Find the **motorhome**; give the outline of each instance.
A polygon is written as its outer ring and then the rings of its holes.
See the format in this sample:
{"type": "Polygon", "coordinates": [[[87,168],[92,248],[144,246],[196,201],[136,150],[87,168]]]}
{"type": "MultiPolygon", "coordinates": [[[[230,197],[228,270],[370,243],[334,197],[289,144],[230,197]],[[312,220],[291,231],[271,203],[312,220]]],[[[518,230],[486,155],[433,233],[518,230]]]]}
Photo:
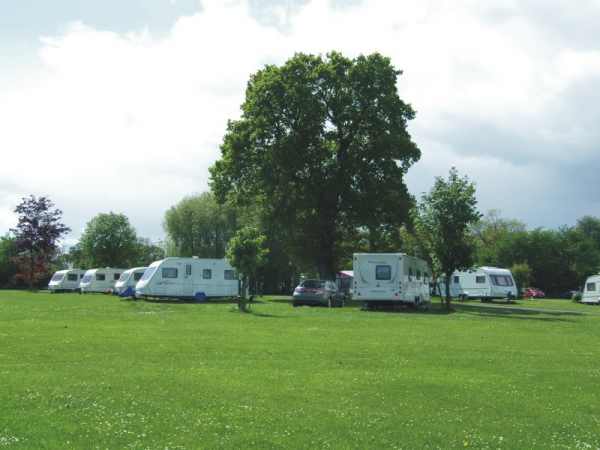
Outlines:
{"type": "MultiPolygon", "coordinates": [[[[496,299],[504,299],[508,301],[516,298],[518,294],[516,284],[510,270],[502,268],[484,266],[464,271],[455,271],[450,278],[450,296],[454,298],[460,298],[464,299],[475,298],[479,298],[483,302],[490,301],[496,299]]],[[[439,289],[444,297],[446,293],[445,278],[441,277],[439,283],[439,289]]]]}
{"type": "Polygon", "coordinates": [[[193,257],[169,257],[162,260],[156,261],[149,266],[136,286],[135,293],[136,298],[170,298],[193,299],[201,300],[213,297],[232,297],[240,295],[240,289],[238,277],[233,267],[224,259],[205,259],[193,257]]]}
{"type": "Polygon", "coordinates": [[[68,269],[66,270],[61,270],[54,273],[48,285],[48,289],[52,292],[58,292],[77,291],[79,288],[79,284],[85,273],[85,270],[77,269],[68,269]]]}
{"type": "Polygon", "coordinates": [[[596,304],[600,304],[600,274],[588,277],[585,283],[581,298],[581,303],[596,304]]]}
{"type": "Polygon", "coordinates": [[[123,272],[120,277],[115,284],[114,288],[113,293],[122,297],[131,297],[135,295],[135,288],[137,283],[143,275],[147,267],[138,267],[130,269],[123,272]]]}
{"type": "Polygon", "coordinates": [[[126,269],[114,268],[107,267],[105,268],[98,268],[87,270],[84,276],[81,280],[79,287],[81,293],[100,292],[112,292],[113,289],[117,281],[126,269]]]}
{"type": "Polygon", "coordinates": [[[431,277],[431,272],[426,262],[419,258],[401,253],[354,253],[353,258],[353,299],[363,302],[366,307],[394,304],[406,304],[416,306],[430,304],[429,284],[431,277]]]}

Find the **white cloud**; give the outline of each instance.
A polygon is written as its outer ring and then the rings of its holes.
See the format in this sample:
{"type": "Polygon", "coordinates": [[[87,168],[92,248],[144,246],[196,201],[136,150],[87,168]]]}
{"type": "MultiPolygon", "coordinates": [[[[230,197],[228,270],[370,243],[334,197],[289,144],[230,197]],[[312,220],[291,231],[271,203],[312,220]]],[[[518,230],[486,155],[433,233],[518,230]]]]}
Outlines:
{"type": "MultiPolygon", "coordinates": [[[[531,19],[531,2],[502,3],[501,7],[480,6],[482,2],[402,1],[371,0],[344,8],[335,8],[327,1],[313,0],[290,15],[288,8],[276,6],[274,22],[285,26],[269,26],[255,20],[246,1],[204,1],[201,13],[179,19],[166,36],[157,37],[145,31],[122,34],[94,29],[80,23],[71,24],[62,35],[42,38],[39,54],[42,67],[17,86],[0,87],[0,148],[4,149],[0,178],[12,187],[0,186],[0,230],[13,225],[10,209],[21,195],[48,194],[65,212],[66,221],[78,236],[86,221],[99,212],[112,210],[126,212],[142,235],[159,237],[164,211],[186,194],[206,189],[209,167],[219,155],[218,147],[228,119],[238,117],[248,76],[267,63],[280,63],[297,51],[322,53],[337,49],[350,56],[376,51],[390,56],[394,64],[405,71],[399,82],[400,95],[419,111],[411,129],[423,152],[423,159],[409,173],[409,186],[415,194],[430,187],[433,175],[445,174],[451,164],[478,181],[482,208],[498,208],[538,225],[572,222],[573,207],[562,217],[551,204],[558,185],[546,182],[548,173],[561,177],[556,165],[575,157],[585,164],[594,150],[589,144],[596,134],[576,125],[575,119],[557,120],[565,110],[573,114],[573,105],[565,97],[574,87],[600,76],[600,53],[567,40],[547,39],[548,29],[531,19]],[[529,213],[534,206],[543,202],[550,216],[529,213]],[[530,201],[520,193],[527,190],[537,193],[530,201]]],[[[597,12],[590,2],[590,14],[597,12]]]]}

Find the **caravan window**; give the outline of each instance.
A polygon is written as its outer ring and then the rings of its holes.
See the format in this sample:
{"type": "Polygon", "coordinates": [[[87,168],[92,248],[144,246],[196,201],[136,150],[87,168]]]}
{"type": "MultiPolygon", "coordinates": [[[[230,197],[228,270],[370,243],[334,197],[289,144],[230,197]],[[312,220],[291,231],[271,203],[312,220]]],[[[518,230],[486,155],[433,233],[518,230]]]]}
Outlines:
{"type": "Polygon", "coordinates": [[[67,277],[68,281],[77,281],[78,279],[78,275],[76,274],[68,274],[67,277]]]}
{"type": "Polygon", "coordinates": [[[211,279],[212,277],[212,270],[210,269],[203,269],[203,279],[211,279]]]}
{"type": "Polygon", "coordinates": [[[134,281],[139,281],[143,275],[143,272],[136,272],[138,273],[134,273],[134,281]]]}
{"type": "Polygon", "coordinates": [[[234,270],[225,270],[224,273],[224,279],[227,280],[234,280],[236,279],[234,270]]]}
{"type": "Polygon", "coordinates": [[[105,281],[106,279],[106,275],[103,273],[97,273],[95,277],[96,280],[99,281],[105,281]]]}
{"type": "Polygon", "coordinates": [[[389,265],[377,265],[375,270],[376,280],[391,280],[391,266],[389,265]]]}
{"type": "Polygon", "coordinates": [[[163,268],[162,271],[162,278],[177,278],[178,276],[178,269],[176,268],[163,268]]]}
{"type": "Polygon", "coordinates": [[[476,276],[476,283],[479,284],[485,284],[486,281],[485,276],[476,276]]]}
{"type": "Polygon", "coordinates": [[[587,283],[586,287],[586,291],[591,292],[595,292],[596,290],[596,283],[594,282],[589,282],[591,283],[587,283]]]}
{"type": "Polygon", "coordinates": [[[119,273],[115,273],[113,276],[113,277],[115,281],[118,280],[119,280],[121,274],[119,273]]]}
{"type": "Polygon", "coordinates": [[[420,280],[421,278],[421,274],[420,270],[417,270],[416,274],[417,280],[420,280]]]}
{"type": "Polygon", "coordinates": [[[459,282],[459,276],[454,276],[453,282],[456,284],[460,283],[459,282]]]}
{"type": "Polygon", "coordinates": [[[87,274],[86,276],[85,274],[81,281],[83,283],[88,283],[92,280],[92,276],[91,274],[87,274]]]}
{"type": "Polygon", "coordinates": [[[57,274],[54,274],[51,280],[52,281],[61,281],[63,279],[64,275],[65,274],[59,273],[55,273],[57,274]]]}
{"type": "Polygon", "coordinates": [[[510,276],[502,275],[491,275],[491,278],[494,285],[499,286],[513,286],[513,282],[511,277],[510,276]]]}
{"type": "Polygon", "coordinates": [[[191,264],[187,264],[186,267],[186,275],[189,276],[192,274],[192,266],[191,264]]]}
{"type": "Polygon", "coordinates": [[[127,272],[123,272],[118,280],[119,281],[123,282],[123,281],[127,280],[128,276],[131,274],[127,272]]]}

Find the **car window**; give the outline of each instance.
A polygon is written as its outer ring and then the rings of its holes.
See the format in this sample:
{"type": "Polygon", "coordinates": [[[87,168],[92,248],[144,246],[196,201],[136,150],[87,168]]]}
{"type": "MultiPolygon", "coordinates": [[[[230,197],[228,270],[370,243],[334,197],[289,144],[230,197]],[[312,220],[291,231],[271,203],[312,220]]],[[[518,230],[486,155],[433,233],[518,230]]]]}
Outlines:
{"type": "Polygon", "coordinates": [[[325,286],[325,281],[319,280],[305,280],[301,283],[301,287],[309,288],[313,289],[326,287],[325,286]]]}

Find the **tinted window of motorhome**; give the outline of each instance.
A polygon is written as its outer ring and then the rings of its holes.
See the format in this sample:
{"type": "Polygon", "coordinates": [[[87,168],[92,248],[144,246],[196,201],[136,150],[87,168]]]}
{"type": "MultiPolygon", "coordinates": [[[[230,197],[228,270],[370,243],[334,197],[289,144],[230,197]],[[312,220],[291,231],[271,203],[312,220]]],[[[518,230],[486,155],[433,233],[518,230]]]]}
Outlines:
{"type": "Polygon", "coordinates": [[[500,275],[492,275],[491,278],[494,285],[499,286],[513,286],[512,278],[510,276],[500,275]]]}
{"type": "Polygon", "coordinates": [[[485,284],[485,276],[476,276],[476,283],[479,284],[485,284]]]}
{"type": "Polygon", "coordinates": [[[454,276],[454,278],[453,282],[456,284],[460,283],[459,282],[459,276],[454,276]]]}
{"type": "Polygon", "coordinates": [[[106,279],[106,275],[102,273],[97,273],[95,277],[97,281],[105,281],[106,279]]]}
{"type": "Polygon", "coordinates": [[[65,274],[59,273],[61,274],[58,273],[54,274],[51,280],[52,281],[61,281],[63,279],[64,275],[65,274]]]}
{"type": "Polygon", "coordinates": [[[210,269],[203,269],[203,279],[211,279],[212,277],[212,270],[210,269]]]}
{"type": "Polygon", "coordinates": [[[163,268],[162,271],[162,278],[177,278],[178,276],[178,269],[176,268],[163,268]]]}
{"type": "MultiPolygon", "coordinates": [[[[376,280],[391,280],[391,266],[387,265],[377,265],[375,270],[376,280]]],[[[412,268],[410,271],[410,276],[412,276],[412,268]]]]}
{"type": "Polygon", "coordinates": [[[143,272],[136,272],[138,273],[134,273],[134,281],[138,281],[142,278],[143,274],[143,272]]]}
{"type": "Polygon", "coordinates": [[[156,271],[156,267],[148,267],[150,268],[146,269],[141,279],[139,280],[144,281],[145,281],[149,279],[154,273],[156,271]]]}
{"type": "Polygon", "coordinates": [[[78,279],[78,275],[76,274],[68,274],[67,278],[69,282],[70,281],[77,281],[78,279]]]}
{"type": "Polygon", "coordinates": [[[586,291],[591,292],[595,292],[596,290],[596,283],[594,282],[589,282],[591,283],[587,283],[586,290],[586,291]]]}
{"type": "Polygon", "coordinates": [[[225,270],[224,273],[224,279],[227,280],[235,280],[235,271],[233,270],[225,270]]]}

